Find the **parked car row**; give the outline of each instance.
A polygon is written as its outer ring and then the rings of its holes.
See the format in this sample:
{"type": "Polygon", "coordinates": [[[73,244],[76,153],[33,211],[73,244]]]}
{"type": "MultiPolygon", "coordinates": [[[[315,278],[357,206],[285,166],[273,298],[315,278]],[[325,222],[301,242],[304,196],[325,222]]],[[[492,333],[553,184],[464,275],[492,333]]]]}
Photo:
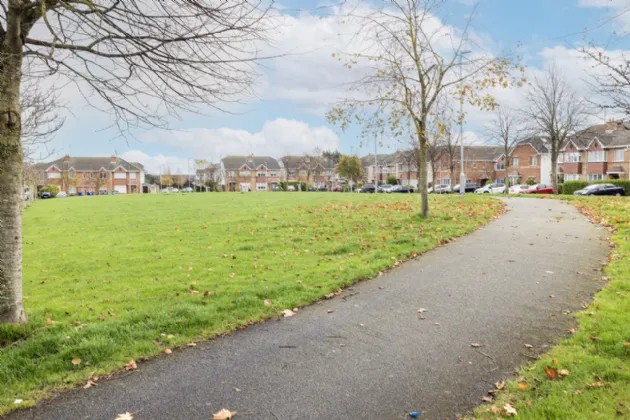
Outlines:
{"type": "MultiPolygon", "coordinates": [[[[179,193],[180,191],[179,189],[175,188],[163,188],[162,191],[162,193],[179,193]]],[[[182,193],[190,193],[194,192],[193,188],[189,187],[186,187],[181,190],[182,193]]]]}
{"type": "MultiPolygon", "coordinates": [[[[459,193],[460,189],[460,184],[454,185],[451,191],[451,185],[445,184],[439,184],[434,187],[429,189],[429,193],[442,194],[459,193]]],[[[465,193],[469,193],[475,192],[481,187],[477,183],[467,182],[464,188],[465,193]]]]}
{"type": "Polygon", "coordinates": [[[625,190],[621,187],[611,184],[594,184],[582,189],[574,192],[574,195],[583,196],[617,196],[617,197],[625,195],[625,190]]]}
{"type": "Polygon", "coordinates": [[[385,185],[377,187],[373,184],[366,184],[361,188],[359,189],[359,193],[376,193],[374,192],[383,193],[414,193],[414,188],[410,186],[400,185],[385,185]]]}
{"type": "MultiPolygon", "coordinates": [[[[75,195],[73,194],[69,194],[63,191],[58,192],[54,197],[51,192],[46,191],[39,194],[40,199],[60,198],[64,198],[75,195]]],[[[117,195],[121,193],[115,190],[113,191],[108,191],[102,190],[97,192],[82,194],[84,193],[79,193],[76,195],[81,196],[108,195],[117,195]]]]}

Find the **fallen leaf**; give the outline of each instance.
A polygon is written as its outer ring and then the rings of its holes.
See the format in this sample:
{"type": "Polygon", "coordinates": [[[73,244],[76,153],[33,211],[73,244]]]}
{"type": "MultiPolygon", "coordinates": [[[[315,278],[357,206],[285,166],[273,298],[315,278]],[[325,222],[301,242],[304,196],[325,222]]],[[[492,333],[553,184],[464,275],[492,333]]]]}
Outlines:
{"type": "Polygon", "coordinates": [[[546,366],[545,368],[545,372],[547,375],[547,380],[548,378],[551,382],[552,381],[558,377],[558,369],[554,368],[556,367],[546,366]]]}
{"type": "Polygon", "coordinates": [[[529,385],[525,383],[519,383],[517,386],[519,390],[527,390],[529,387],[529,385]]]}
{"type": "Polygon", "coordinates": [[[630,347],[630,342],[624,342],[624,346],[626,347],[630,347]]]}
{"type": "Polygon", "coordinates": [[[572,328],[567,331],[571,334],[575,334],[576,333],[576,329],[574,328],[572,328]]]}
{"type": "Polygon", "coordinates": [[[88,389],[92,387],[97,385],[94,381],[90,380],[88,380],[86,384],[83,388],[86,389],[88,389]]]}
{"type": "Polygon", "coordinates": [[[242,390],[236,387],[234,389],[235,392],[241,392],[242,390]]]}
{"type": "Polygon", "coordinates": [[[550,271],[546,271],[547,274],[554,274],[554,272],[550,271]]]}
{"type": "Polygon", "coordinates": [[[115,420],[133,420],[133,416],[131,413],[127,412],[126,413],[120,414],[117,416],[115,420]]]}
{"type": "Polygon", "coordinates": [[[506,403],[503,408],[507,416],[516,416],[518,415],[517,411],[510,403],[506,403]]]}
{"type": "Polygon", "coordinates": [[[499,390],[503,390],[505,386],[505,382],[504,381],[500,381],[496,383],[495,382],[495,387],[499,390]]]}
{"type": "Polygon", "coordinates": [[[588,385],[590,388],[597,388],[602,387],[604,386],[603,382],[599,381],[588,385]]]}
{"type": "Polygon", "coordinates": [[[489,407],[488,411],[493,414],[499,414],[501,413],[501,409],[499,407],[495,406],[490,406],[492,407],[489,407]]]}
{"type": "Polygon", "coordinates": [[[488,396],[484,396],[483,398],[482,396],[482,401],[489,403],[491,403],[495,400],[493,398],[488,396]]]}
{"type": "Polygon", "coordinates": [[[187,269],[187,271],[192,271],[193,270],[192,266],[188,266],[187,269]]]}
{"type": "Polygon", "coordinates": [[[558,371],[558,375],[562,377],[568,376],[569,375],[569,371],[565,369],[558,371]]]}
{"type": "Polygon", "coordinates": [[[472,342],[471,347],[475,348],[479,348],[483,346],[482,345],[478,343],[473,343],[472,342]]]}
{"type": "Polygon", "coordinates": [[[72,364],[76,366],[81,364],[81,359],[79,358],[73,358],[71,362],[72,362],[72,364]]]}
{"type": "Polygon", "coordinates": [[[336,311],[334,309],[330,309],[326,312],[328,313],[331,314],[329,313],[333,313],[336,311]]]}
{"type": "Polygon", "coordinates": [[[48,325],[52,325],[56,322],[50,319],[51,318],[46,318],[46,324],[48,325]]]}
{"type": "Polygon", "coordinates": [[[427,309],[423,308],[421,308],[417,310],[417,313],[423,313],[427,312],[427,309]]]}
{"type": "Polygon", "coordinates": [[[238,412],[233,412],[226,409],[223,409],[218,412],[213,414],[213,420],[232,420],[233,418],[237,413],[238,412]]]}
{"type": "Polygon", "coordinates": [[[584,393],[584,391],[580,389],[579,389],[574,392],[578,395],[580,395],[584,393]]]}
{"type": "Polygon", "coordinates": [[[135,361],[133,360],[131,360],[126,364],[125,368],[129,371],[137,369],[137,365],[135,361]]]}
{"type": "Polygon", "coordinates": [[[296,313],[289,309],[285,309],[283,312],[284,317],[290,317],[294,315],[296,313]]]}
{"type": "Polygon", "coordinates": [[[196,343],[192,342],[190,343],[188,343],[187,346],[190,347],[195,347],[196,345],[196,343]]]}
{"type": "Polygon", "coordinates": [[[164,351],[164,353],[168,355],[172,354],[172,350],[168,348],[167,347],[164,351]]]}
{"type": "Polygon", "coordinates": [[[528,344],[524,344],[525,349],[526,348],[531,349],[534,347],[532,345],[528,344]]]}
{"type": "Polygon", "coordinates": [[[600,339],[600,338],[592,336],[590,338],[591,341],[599,341],[600,339]]]}
{"type": "Polygon", "coordinates": [[[264,306],[270,306],[272,305],[272,301],[270,300],[264,300],[264,306]]]}

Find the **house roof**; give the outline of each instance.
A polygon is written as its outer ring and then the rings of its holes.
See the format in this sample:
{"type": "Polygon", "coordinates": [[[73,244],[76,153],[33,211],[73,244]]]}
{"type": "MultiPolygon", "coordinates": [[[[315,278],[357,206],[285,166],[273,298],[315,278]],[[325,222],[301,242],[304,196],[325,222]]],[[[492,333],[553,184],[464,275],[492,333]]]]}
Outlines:
{"type": "Polygon", "coordinates": [[[116,158],[116,162],[112,162],[110,157],[78,157],[66,156],[51,162],[43,164],[43,169],[47,169],[52,166],[54,166],[63,171],[68,170],[72,168],[76,171],[81,172],[98,172],[103,168],[108,171],[111,171],[120,166],[125,170],[129,172],[140,172],[140,168],[120,158],[116,158]]]}
{"type": "Polygon", "coordinates": [[[518,142],[515,146],[518,146],[526,144],[530,144],[537,152],[541,154],[545,153],[549,153],[548,142],[543,138],[538,136],[534,136],[523,140],[518,142]]]}
{"type": "Polygon", "coordinates": [[[319,164],[326,169],[334,169],[335,165],[333,161],[327,158],[319,156],[284,156],[279,160],[282,165],[285,169],[297,169],[308,168],[309,164],[312,169],[315,165],[319,164]]]}
{"type": "Polygon", "coordinates": [[[579,132],[570,139],[580,148],[587,148],[595,137],[598,139],[604,148],[611,147],[617,147],[630,146],[630,123],[622,121],[614,121],[606,124],[594,125],[579,132]]]}
{"type": "Polygon", "coordinates": [[[222,161],[225,168],[229,170],[238,170],[245,164],[253,170],[255,170],[263,164],[267,169],[272,170],[281,170],[280,166],[277,160],[271,157],[267,156],[228,156],[224,158],[223,157],[222,161]]]}
{"type": "Polygon", "coordinates": [[[503,148],[500,146],[465,146],[466,160],[485,161],[496,161],[503,153],[503,148]]]}

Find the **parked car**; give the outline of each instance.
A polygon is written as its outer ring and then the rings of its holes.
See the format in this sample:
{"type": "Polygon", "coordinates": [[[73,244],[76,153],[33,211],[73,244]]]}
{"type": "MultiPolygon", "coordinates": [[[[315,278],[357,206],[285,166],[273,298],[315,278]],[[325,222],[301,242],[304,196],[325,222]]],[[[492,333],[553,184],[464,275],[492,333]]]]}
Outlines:
{"type": "Polygon", "coordinates": [[[171,192],[176,193],[180,192],[179,191],[179,189],[175,188],[173,188],[172,187],[171,192]]]}
{"type": "Polygon", "coordinates": [[[328,188],[324,186],[320,186],[317,190],[317,191],[322,192],[327,192],[328,190],[328,188]]]}
{"type": "Polygon", "coordinates": [[[331,190],[333,192],[342,192],[344,191],[344,187],[340,185],[336,185],[338,186],[334,186],[331,190]]]}
{"type": "MultiPolygon", "coordinates": [[[[466,183],[465,190],[466,193],[473,192],[475,192],[479,187],[479,185],[475,183],[466,183]]],[[[459,193],[460,185],[458,184],[453,187],[453,193],[459,193]]]]}
{"type": "Polygon", "coordinates": [[[549,184],[537,184],[531,187],[524,193],[529,194],[553,194],[553,185],[549,184]]]}
{"type": "Polygon", "coordinates": [[[187,187],[181,190],[183,191],[181,192],[186,193],[191,193],[193,192],[193,188],[189,187],[187,187]]]}
{"type": "Polygon", "coordinates": [[[574,195],[585,196],[624,196],[625,192],[623,188],[612,184],[595,184],[589,186],[585,188],[574,192],[574,195]]]}
{"type": "Polygon", "coordinates": [[[60,191],[62,192],[57,193],[56,198],[64,198],[68,197],[68,194],[66,192],[60,191]]]}
{"type": "Polygon", "coordinates": [[[316,192],[317,190],[318,189],[312,186],[308,186],[310,187],[307,187],[307,191],[312,192],[316,192]]]}
{"type": "Polygon", "coordinates": [[[393,193],[413,193],[414,191],[413,187],[401,185],[396,185],[398,186],[395,186],[388,192],[393,193]]]}
{"type": "Polygon", "coordinates": [[[97,195],[107,195],[107,191],[105,190],[99,190],[97,193],[97,195]]]}
{"type": "Polygon", "coordinates": [[[450,185],[448,184],[439,184],[434,187],[429,189],[428,193],[441,194],[445,194],[450,193],[450,185]]]}
{"type": "Polygon", "coordinates": [[[373,185],[375,184],[366,184],[358,191],[361,193],[371,193],[369,194],[376,192],[376,187],[373,185]]]}
{"type": "Polygon", "coordinates": [[[120,192],[116,190],[112,190],[114,191],[110,191],[110,195],[116,195],[120,194],[120,192]]]}
{"type": "Polygon", "coordinates": [[[52,194],[53,193],[45,191],[47,192],[41,192],[40,197],[42,199],[48,199],[53,198],[52,194]]]}
{"type": "Polygon", "coordinates": [[[378,192],[381,193],[390,193],[395,186],[391,185],[383,185],[378,187],[378,192]]]}
{"type": "Polygon", "coordinates": [[[509,194],[520,194],[527,193],[527,192],[531,187],[530,185],[522,184],[518,185],[515,185],[509,188],[509,194]]]}
{"type": "Polygon", "coordinates": [[[287,191],[291,192],[292,191],[296,191],[296,190],[295,186],[290,185],[288,186],[287,187],[287,191]]]}
{"type": "Polygon", "coordinates": [[[490,183],[492,184],[487,184],[483,187],[476,189],[474,192],[478,194],[488,193],[497,194],[504,193],[505,191],[505,186],[504,184],[494,183],[490,183]]]}

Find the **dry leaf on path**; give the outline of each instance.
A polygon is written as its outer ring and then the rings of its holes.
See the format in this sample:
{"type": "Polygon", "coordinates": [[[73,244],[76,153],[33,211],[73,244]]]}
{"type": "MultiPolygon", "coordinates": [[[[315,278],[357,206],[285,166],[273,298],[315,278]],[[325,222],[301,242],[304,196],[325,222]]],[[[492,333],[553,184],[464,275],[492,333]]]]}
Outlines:
{"type": "Polygon", "coordinates": [[[517,385],[519,390],[527,390],[529,387],[529,385],[525,383],[520,383],[517,385]]]}
{"type": "Polygon", "coordinates": [[[488,396],[484,396],[483,398],[482,396],[482,401],[489,403],[491,403],[495,400],[493,398],[488,396]]]}
{"type": "Polygon", "coordinates": [[[229,410],[225,409],[222,409],[218,412],[213,414],[213,420],[232,420],[237,413],[238,412],[233,412],[229,410]]]}
{"type": "Polygon", "coordinates": [[[283,316],[286,317],[290,317],[296,314],[295,313],[295,312],[289,309],[285,309],[283,312],[283,316]]]}
{"type": "Polygon", "coordinates": [[[423,308],[421,308],[417,310],[417,313],[423,313],[427,312],[427,309],[423,308]]]}
{"type": "Polygon", "coordinates": [[[532,349],[534,347],[530,344],[524,344],[524,347],[528,349],[532,349]]]}
{"type": "Polygon", "coordinates": [[[336,311],[334,309],[330,309],[326,311],[328,312],[326,313],[330,313],[328,314],[333,313],[336,311]]]}
{"type": "Polygon", "coordinates": [[[172,350],[168,348],[167,347],[164,351],[164,353],[168,355],[172,354],[172,350]]]}
{"type": "Polygon", "coordinates": [[[129,371],[137,369],[137,365],[135,361],[133,360],[131,360],[126,364],[125,369],[129,371]]]}
{"type": "Polygon", "coordinates": [[[472,342],[471,347],[475,348],[479,348],[483,346],[482,345],[478,343],[473,343],[472,342]]]}
{"type": "Polygon", "coordinates": [[[495,382],[495,387],[499,390],[503,390],[505,386],[505,382],[504,381],[500,381],[496,383],[495,382]]]}
{"type": "Polygon", "coordinates": [[[127,412],[120,414],[114,419],[117,420],[133,420],[133,416],[131,413],[127,412]]]}
{"type": "Polygon", "coordinates": [[[79,358],[73,358],[71,362],[72,362],[72,364],[76,366],[80,364],[81,364],[81,359],[79,358]]]}
{"type": "Polygon", "coordinates": [[[83,388],[86,389],[88,389],[92,387],[97,385],[94,381],[90,380],[88,380],[86,384],[83,388]]]}

